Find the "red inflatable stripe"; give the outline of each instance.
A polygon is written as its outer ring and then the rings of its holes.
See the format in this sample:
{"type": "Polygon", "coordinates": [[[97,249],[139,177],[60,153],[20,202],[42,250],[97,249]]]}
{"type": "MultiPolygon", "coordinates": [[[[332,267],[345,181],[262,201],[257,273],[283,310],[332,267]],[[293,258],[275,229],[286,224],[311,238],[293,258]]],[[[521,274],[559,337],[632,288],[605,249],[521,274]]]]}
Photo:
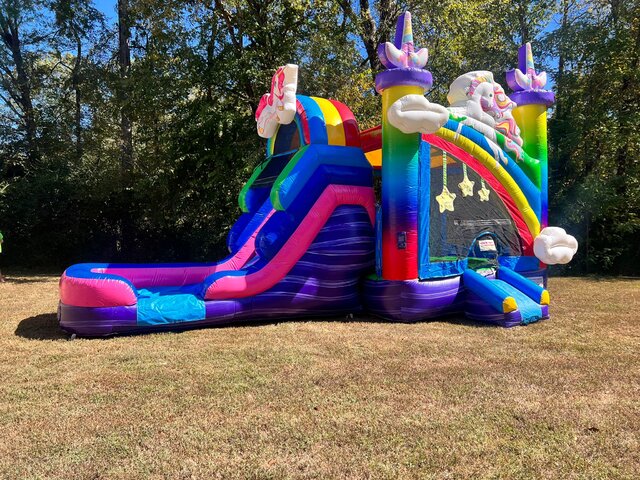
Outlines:
{"type": "Polygon", "coordinates": [[[306,145],[310,144],[310,137],[308,121],[305,110],[299,100],[296,100],[296,104],[297,112],[303,132],[304,142],[306,145]]]}
{"type": "Polygon", "coordinates": [[[359,147],[361,146],[359,128],[356,120],[353,114],[349,108],[341,102],[334,100],[329,100],[336,108],[342,120],[345,137],[346,146],[359,147]]]}

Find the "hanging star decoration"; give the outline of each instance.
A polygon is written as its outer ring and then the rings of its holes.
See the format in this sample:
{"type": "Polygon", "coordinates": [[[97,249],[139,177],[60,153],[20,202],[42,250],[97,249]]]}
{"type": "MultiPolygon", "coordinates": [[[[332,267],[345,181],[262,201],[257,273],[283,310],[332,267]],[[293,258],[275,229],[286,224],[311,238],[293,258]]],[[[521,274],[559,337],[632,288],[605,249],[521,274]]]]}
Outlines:
{"type": "Polygon", "coordinates": [[[486,188],[486,186],[484,182],[484,180],[482,180],[481,185],[481,189],[478,190],[478,194],[481,202],[484,201],[489,201],[489,198],[490,190],[486,188]]]}
{"type": "Polygon", "coordinates": [[[442,165],[443,187],[442,191],[440,195],[436,196],[436,200],[439,205],[439,209],[440,213],[444,213],[446,211],[454,212],[454,205],[453,203],[456,197],[456,194],[450,192],[447,187],[447,166],[448,162],[447,158],[447,154],[444,150],[442,153],[442,165]]]}
{"type": "Polygon", "coordinates": [[[506,76],[509,87],[514,91],[536,91],[541,89],[547,84],[547,75],[545,71],[537,73],[535,69],[531,45],[530,43],[526,43],[526,45],[520,49],[520,67],[507,72],[506,76]]]}
{"type": "Polygon", "coordinates": [[[446,186],[443,186],[443,189],[440,195],[436,196],[436,200],[439,205],[439,209],[440,213],[444,213],[445,211],[449,211],[454,212],[454,207],[453,203],[456,197],[456,194],[450,192],[446,186]]]}
{"type": "Polygon", "coordinates": [[[462,197],[469,197],[473,196],[473,189],[476,182],[469,180],[468,176],[466,164],[463,164],[463,179],[458,185],[462,193],[462,197]]]}
{"type": "Polygon", "coordinates": [[[414,46],[410,12],[405,12],[402,19],[403,25],[401,37],[399,35],[399,28],[396,34],[396,43],[386,42],[378,47],[378,55],[381,62],[387,69],[402,68],[416,68],[421,69],[426,66],[428,59],[428,49],[422,48],[416,52],[414,46]]]}

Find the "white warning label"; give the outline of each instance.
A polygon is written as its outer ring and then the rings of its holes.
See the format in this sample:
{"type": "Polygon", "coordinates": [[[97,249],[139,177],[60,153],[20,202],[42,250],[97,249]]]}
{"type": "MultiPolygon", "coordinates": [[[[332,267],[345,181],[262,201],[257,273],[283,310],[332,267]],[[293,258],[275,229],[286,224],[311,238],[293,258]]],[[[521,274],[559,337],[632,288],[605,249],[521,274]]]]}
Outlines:
{"type": "Polygon", "coordinates": [[[495,243],[493,239],[483,239],[478,241],[478,243],[480,251],[496,251],[496,247],[495,243]]]}

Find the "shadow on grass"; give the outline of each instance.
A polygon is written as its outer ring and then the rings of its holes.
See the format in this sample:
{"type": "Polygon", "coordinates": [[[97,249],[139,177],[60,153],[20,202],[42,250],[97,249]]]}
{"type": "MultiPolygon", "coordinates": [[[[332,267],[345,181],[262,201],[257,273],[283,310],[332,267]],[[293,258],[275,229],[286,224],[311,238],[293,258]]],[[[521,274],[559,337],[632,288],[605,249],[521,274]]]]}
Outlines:
{"type": "Polygon", "coordinates": [[[15,335],[25,338],[39,340],[58,340],[67,339],[67,335],[64,331],[60,329],[56,313],[49,313],[47,314],[42,314],[26,318],[19,323],[15,331],[15,335]]]}
{"type": "Polygon", "coordinates": [[[52,275],[50,276],[26,277],[13,277],[5,276],[6,284],[24,284],[43,283],[52,282],[50,281],[56,277],[52,275]]]}
{"type": "MultiPolygon", "coordinates": [[[[248,319],[232,322],[209,325],[198,324],[192,325],[186,323],[178,325],[169,325],[151,330],[144,329],[118,333],[106,336],[94,337],[88,336],[83,338],[107,340],[119,337],[132,337],[149,334],[157,334],[164,333],[179,334],[201,329],[250,328],[256,328],[290,322],[301,322],[306,323],[325,322],[363,324],[389,324],[410,325],[416,323],[441,322],[477,328],[502,328],[491,324],[467,319],[460,316],[448,316],[430,320],[414,322],[394,322],[370,315],[362,314],[353,317],[347,316],[292,318],[248,319]]],[[[35,315],[20,321],[14,335],[35,340],[68,340],[68,335],[59,326],[56,313],[35,315]]]]}
{"type": "Polygon", "coordinates": [[[465,326],[475,328],[481,328],[500,329],[504,327],[488,322],[484,322],[467,318],[463,316],[453,316],[449,317],[445,317],[433,320],[454,325],[465,326]]]}

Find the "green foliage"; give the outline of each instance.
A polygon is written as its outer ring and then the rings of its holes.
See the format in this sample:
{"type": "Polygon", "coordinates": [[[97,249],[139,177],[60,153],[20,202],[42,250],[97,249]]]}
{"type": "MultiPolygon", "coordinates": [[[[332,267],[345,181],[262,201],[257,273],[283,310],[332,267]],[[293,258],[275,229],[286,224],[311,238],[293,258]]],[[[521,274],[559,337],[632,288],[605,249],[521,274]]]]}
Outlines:
{"type": "Polygon", "coordinates": [[[413,13],[416,44],[430,48],[429,68],[436,79],[429,100],[445,103],[449,83],[463,72],[476,69],[492,70],[501,82],[505,70],[515,66],[518,46],[525,40],[533,41],[535,54],[550,65],[559,101],[550,121],[552,221],[577,234],[582,245],[575,270],[639,273],[637,236],[640,227],[639,106],[640,39],[638,13],[631,2],[596,0],[490,0],[482,3],[459,0],[374,1],[234,0],[128,0],[132,65],[123,79],[118,66],[118,25],[105,19],[92,3],[76,0],[0,0],[0,185],[0,228],[7,236],[3,255],[9,263],[61,267],[76,261],[212,260],[224,253],[228,228],[238,214],[237,193],[263,155],[264,144],[255,133],[254,112],[261,95],[268,90],[274,68],[287,62],[300,64],[300,93],[335,98],[350,106],[363,129],[379,124],[380,102],[372,82],[379,64],[373,53],[378,42],[389,40],[397,13],[407,6],[413,13]],[[121,161],[121,111],[128,111],[133,125],[133,167],[125,169],[121,161]],[[123,225],[133,225],[132,239],[123,244],[123,225]],[[18,53],[14,39],[5,33],[20,36],[18,53]]]}
{"type": "Polygon", "coordinates": [[[637,152],[640,148],[640,101],[637,93],[640,88],[640,13],[634,3],[599,0],[586,5],[565,4],[563,28],[551,34],[547,40],[551,51],[561,59],[556,73],[557,89],[557,108],[550,124],[552,219],[576,234],[581,244],[581,251],[572,268],[592,272],[637,274],[640,270],[640,163],[637,152]]]}

